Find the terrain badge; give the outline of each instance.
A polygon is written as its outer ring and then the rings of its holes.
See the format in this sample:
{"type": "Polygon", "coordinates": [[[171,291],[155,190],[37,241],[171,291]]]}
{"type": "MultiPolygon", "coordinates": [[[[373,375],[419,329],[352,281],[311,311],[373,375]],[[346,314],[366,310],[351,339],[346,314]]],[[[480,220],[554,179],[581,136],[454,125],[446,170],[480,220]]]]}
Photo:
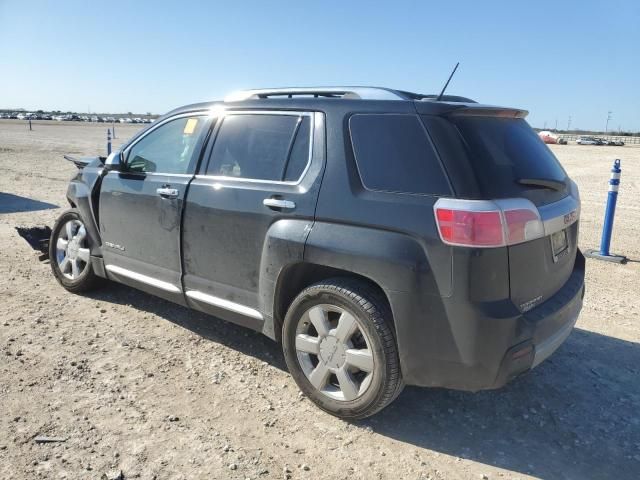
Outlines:
{"type": "Polygon", "coordinates": [[[125,247],[121,246],[122,245],[116,244],[105,240],[104,245],[110,248],[116,249],[121,251],[125,251],[125,247]]]}

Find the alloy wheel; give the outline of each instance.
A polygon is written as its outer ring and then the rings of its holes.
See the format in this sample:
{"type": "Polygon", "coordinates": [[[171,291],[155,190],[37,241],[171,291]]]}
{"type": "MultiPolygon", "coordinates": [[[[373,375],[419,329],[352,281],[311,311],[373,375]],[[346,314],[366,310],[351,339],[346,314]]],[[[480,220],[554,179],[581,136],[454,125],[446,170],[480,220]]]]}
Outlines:
{"type": "Polygon", "coordinates": [[[56,261],[61,273],[68,279],[75,280],[79,278],[87,267],[90,260],[90,251],[88,247],[86,229],[82,222],[75,219],[66,222],[60,230],[56,243],[56,261]]]}
{"type": "Polygon", "coordinates": [[[297,359],[307,379],[319,391],[331,399],[343,401],[352,401],[363,395],[371,383],[374,367],[374,359],[371,347],[372,343],[354,315],[342,308],[334,305],[322,304],[313,306],[302,315],[297,325],[295,343],[297,359]]]}

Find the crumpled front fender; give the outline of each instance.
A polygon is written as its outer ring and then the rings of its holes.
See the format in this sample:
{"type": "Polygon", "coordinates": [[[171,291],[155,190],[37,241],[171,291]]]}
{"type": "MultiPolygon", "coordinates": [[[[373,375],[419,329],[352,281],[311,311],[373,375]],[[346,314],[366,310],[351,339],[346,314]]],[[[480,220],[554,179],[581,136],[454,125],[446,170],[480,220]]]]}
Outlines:
{"type": "Polygon", "coordinates": [[[90,239],[91,249],[91,255],[96,256],[102,256],[102,251],[101,247],[102,243],[97,221],[98,209],[97,201],[99,198],[99,191],[95,190],[100,188],[103,169],[102,163],[97,160],[79,171],[75,177],[69,183],[66,196],[69,203],[79,211],[84,221],[90,239]]]}

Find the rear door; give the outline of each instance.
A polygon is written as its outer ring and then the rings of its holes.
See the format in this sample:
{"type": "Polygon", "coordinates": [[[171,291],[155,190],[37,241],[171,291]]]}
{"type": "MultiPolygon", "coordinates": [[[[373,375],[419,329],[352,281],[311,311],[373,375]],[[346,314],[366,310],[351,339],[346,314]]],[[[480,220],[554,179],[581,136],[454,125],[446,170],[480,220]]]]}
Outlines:
{"type": "Polygon", "coordinates": [[[104,177],[101,188],[99,208],[99,221],[103,242],[103,253],[106,271],[111,278],[179,303],[185,303],[181,285],[181,265],[180,250],[181,214],[188,184],[194,176],[196,165],[211,119],[205,114],[190,113],[166,119],[135,140],[123,153],[124,164],[120,171],[111,171],[104,177]]]}
{"type": "Polygon", "coordinates": [[[184,285],[188,303],[195,308],[258,329],[262,322],[263,306],[259,295],[262,270],[272,273],[270,265],[264,264],[265,258],[271,258],[273,245],[267,238],[282,237],[288,258],[302,258],[302,245],[312,225],[323,165],[324,145],[324,126],[322,114],[310,112],[282,111],[238,111],[225,113],[219,120],[213,135],[215,139],[207,149],[200,174],[191,182],[183,221],[184,285]],[[285,240],[295,237],[299,243],[292,248],[285,240]]]}

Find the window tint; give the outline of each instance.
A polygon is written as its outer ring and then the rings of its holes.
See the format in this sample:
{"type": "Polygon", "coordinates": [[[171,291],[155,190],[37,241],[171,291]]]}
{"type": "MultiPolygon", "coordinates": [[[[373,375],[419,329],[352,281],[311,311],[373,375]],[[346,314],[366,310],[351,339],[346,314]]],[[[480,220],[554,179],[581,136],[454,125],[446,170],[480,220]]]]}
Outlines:
{"type": "Polygon", "coordinates": [[[524,119],[514,119],[494,117],[453,116],[452,120],[458,128],[466,143],[471,164],[483,195],[489,198],[500,198],[516,196],[524,196],[538,205],[559,200],[567,194],[567,188],[558,191],[519,183],[520,180],[531,179],[553,180],[566,183],[567,175],[554,155],[524,119]]]}
{"type": "Polygon", "coordinates": [[[442,195],[451,193],[447,180],[434,150],[418,117],[414,115],[376,114],[359,114],[351,117],[349,124],[356,162],[363,184],[367,189],[391,192],[442,195]]]}
{"type": "Polygon", "coordinates": [[[193,117],[183,117],[168,122],[160,126],[145,136],[130,149],[127,158],[127,167],[129,171],[142,172],[153,172],[175,174],[183,174],[193,171],[194,161],[194,153],[197,143],[208,123],[206,116],[195,116],[193,117]]]}
{"type": "Polygon", "coordinates": [[[422,120],[443,164],[455,191],[458,196],[464,198],[480,198],[481,194],[473,168],[470,162],[464,142],[457,128],[450,122],[448,118],[436,115],[421,115],[422,120]]]}
{"type": "MultiPolygon", "coordinates": [[[[210,175],[219,175],[262,180],[282,181],[285,176],[294,175],[294,168],[298,168],[298,161],[299,151],[305,146],[297,146],[294,138],[301,117],[292,115],[261,115],[241,114],[243,115],[228,115],[224,118],[211,153],[211,157],[206,173],[210,175]],[[293,149],[297,158],[291,157],[293,161],[288,162],[289,154],[294,154],[293,149]],[[286,168],[289,163],[291,168],[286,168]]],[[[308,153],[308,141],[306,148],[308,153]]]]}
{"type": "Polygon", "coordinates": [[[310,117],[301,117],[301,122],[298,128],[296,135],[290,154],[284,178],[285,181],[295,181],[299,179],[303,172],[309,160],[310,132],[310,117]]]}

